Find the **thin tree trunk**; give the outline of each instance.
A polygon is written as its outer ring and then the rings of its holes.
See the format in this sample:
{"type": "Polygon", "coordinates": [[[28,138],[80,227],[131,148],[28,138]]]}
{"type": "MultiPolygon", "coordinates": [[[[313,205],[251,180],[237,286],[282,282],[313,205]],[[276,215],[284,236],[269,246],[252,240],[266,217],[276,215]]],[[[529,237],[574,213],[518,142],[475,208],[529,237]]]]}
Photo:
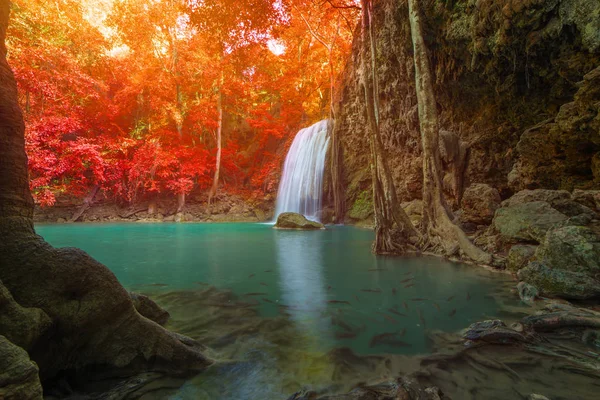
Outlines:
{"type": "Polygon", "coordinates": [[[207,211],[210,215],[210,210],[212,198],[216,195],[219,181],[220,169],[221,165],[222,143],[223,114],[223,96],[222,92],[223,88],[223,78],[224,80],[223,72],[221,72],[220,83],[217,107],[218,107],[218,116],[217,139],[217,144],[216,167],[214,175],[213,182],[208,195],[207,211]]]}
{"type": "Polygon", "coordinates": [[[90,208],[92,203],[100,188],[100,186],[99,185],[95,185],[91,190],[84,200],[82,205],[79,209],[72,217],[69,222],[76,222],[85,212],[89,208],[90,208]]]}
{"type": "Polygon", "coordinates": [[[443,193],[441,160],[439,150],[439,131],[437,111],[428,56],[422,33],[418,0],[408,0],[410,22],[414,52],[415,76],[423,154],[423,228],[427,242],[422,243],[424,248],[432,247],[437,251],[442,250],[448,255],[455,255],[459,249],[470,259],[479,263],[490,264],[491,256],[473,245],[462,229],[453,223],[453,215],[446,202],[443,193]]]}
{"type": "Polygon", "coordinates": [[[361,69],[365,99],[367,119],[367,126],[372,158],[371,165],[373,192],[373,200],[375,219],[375,229],[376,237],[373,246],[373,251],[378,254],[402,254],[413,248],[413,244],[419,240],[420,235],[413,226],[409,218],[401,207],[398,201],[395,188],[388,167],[384,149],[381,139],[376,111],[374,86],[375,71],[369,74],[368,62],[367,58],[370,53],[371,61],[371,68],[376,69],[375,56],[372,52],[375,47],[372,41],[373,37],[370,33],[371,5],[370,0],[361,0],[362,8],[362,44],[361,69]]]}
{"type": "Polygon", "coordinates": [[[176,213],[181,213],[185,207],[186,197],[185,193],[178,193],[177,196],[177,209],[176,213]]]}

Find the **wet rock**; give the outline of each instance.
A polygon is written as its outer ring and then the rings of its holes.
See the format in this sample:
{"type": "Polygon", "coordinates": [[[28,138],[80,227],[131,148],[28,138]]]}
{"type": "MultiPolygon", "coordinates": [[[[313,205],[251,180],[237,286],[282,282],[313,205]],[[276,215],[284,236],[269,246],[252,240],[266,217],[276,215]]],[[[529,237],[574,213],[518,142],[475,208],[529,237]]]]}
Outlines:
{"type": "Polygon", "coordinates": [[[558,269],[552,269],[541,263],[534,261],[517,273],[519,279],[538,288],[540,295],[562,297],[568,299],[586,299],[595,297],[600,295],[600,282],[590,278],[589,274],[558,269]]]}
{"type": "Polygon", "coordinates": [[[527,398],[527,400],[550,400],[545,396],[538,394],[530,394],[527,398]]]}
{"type": "Polygon", "coordinates": [[[511,271],[515,273],[522,268],[524,268],[533,258],[536,252],[537,246],[531,245],[524,245],[518,244],[511,247],[508,254],[506,268],[511,271]]]}
{"type": "Polygon", "coordinates": [[[0,399],[11,400],[41,400],[43,392],[39,378],[37,365],[31,361],[27,352],[23,349],[15,345],[3,336],[0,335],[0,399]]]}
{"type": "Polygon", "coordinates": [[[560,269],[588,274],[593,278],[599,279],[600,275],[600,236],[591,229],[586,227],[578,226],[566,226],[548,231],[543,242],[538,248],[536,254],[536,258],[550,268],[560,269]]]}
{"type": "Polygon", "coordinates": [[[538,296],[539,295],[537,287],[531,285],[524,282],[520,282],[517,286],[518,293],[522,301],[529,304],[533,303],[538,296]]]}
{"type": "Polygon", "coordinates": [[[501,199],[499,192],[494,188],[486,184],[479,183],[470,185],[463,194],[462,203],[462,211],[463,209],[462,220],[465,222],[488,225],[492,220],[497,209],[500,207],[501,199]]]}
{"type": "Polygon", "coordinates": [[[535,202],[519,203],[498,209],[496,212],[493,222],[495,228],[506,242],[517,242],[521,241],[530,242],[541,242],[544,238],[547,231],[553,227],[567,220],[568,217],[551,207],[547,202],[541,201],[533,201],[535,202]]]}
{"type": "Polygon", "coordinates": [[[495,343],[502,344],[513,343],[519,341],[525,341],[524,336],[520,333],[507,327],[502,320],[486,320],[486,321],[478,322],[471,325],[463,335],[463,338],[472,341],[482,341],[490,343],[495,343]]]}
{"type": "Polygon", "coordinates": [[[147,296],[140,294],[130,292],[130,296],[137,311],[143,316],[159,324],[160,325],[164,325],[170,319],[170,315],[167,311],[163,309],[151,299],[147,296]]]}
{"type": "Polygon", "coordinates": [[[324,225],[318,222],[309,220],[301,214],[295,213],[287,212],[279,215],[275,224],[274,228],[279,229],[285,229],[308,230],[314,230],[325,229],[324,225]]]}
{"type": "Polygon", "coordinates": [[[13,343],[27,350],[31,349],[39,339],[51,325],[51,321],[49,316],[41,310],[37,308],[26,308],[19,305],[14,299],[6,287],[0,282],[0,335],[4,336],[13,343]]]}

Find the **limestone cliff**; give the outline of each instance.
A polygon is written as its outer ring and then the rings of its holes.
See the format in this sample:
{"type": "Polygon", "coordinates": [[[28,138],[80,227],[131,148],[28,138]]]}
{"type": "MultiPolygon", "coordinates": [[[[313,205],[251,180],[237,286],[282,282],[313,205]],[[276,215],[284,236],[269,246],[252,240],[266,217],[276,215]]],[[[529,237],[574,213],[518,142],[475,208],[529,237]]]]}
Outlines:
{"type": "MultiPolygon", "coordinates": [[[[544,188],[573,190],[600,188],[600,3],[596,0],[429,0],[422,3],[427,43],[434,72],[445,169],[444,185],[450,203],[458,209],[464,189],[473,183],[486,183],[498,189],[503,199],[522,189],[544,188]]],[[[379,84],[380,126],[398,194],[403,201],[421,197],[422,166],[408,10],[405,1],[376,0],[373,25],[377,59],[376,76],[379,84]]],[[[360,35],[355,35],[352,55],[343,74],[337,106],[337,128],[340,135],[347,216],[362,220],[370,200],[369,148],[365,131],[364,98],[360,81],[360,35]]]]}

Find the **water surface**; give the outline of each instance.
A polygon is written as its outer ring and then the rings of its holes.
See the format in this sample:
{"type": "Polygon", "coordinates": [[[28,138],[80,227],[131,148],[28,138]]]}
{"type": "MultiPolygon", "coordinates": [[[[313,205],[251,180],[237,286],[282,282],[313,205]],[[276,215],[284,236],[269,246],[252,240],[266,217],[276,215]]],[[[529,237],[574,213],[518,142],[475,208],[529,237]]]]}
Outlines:
{"type": "Polygon", "coordinates": [[[55,247],[74,246],[83,249],[110,268],[126,288],[151,294],[172,313],[174,321],[171,327],[191,336],[213,343],[218,354],[247,363],[220,367],[188,384],[174,398],[270,398],[275,393],[282,396],[308,385],[331,381],[331,358],[340,357],[339,348],[346,348],[358,355],[412,355],[432,352],[428,332],[437,331],[455,332],[476,321],[500,315],[502,306],[493,294],[505,291],[506,277],[477,268],[433,258],[403,258],[375,257],[370,250],[374,232],[351,227],[335,226],[323,231],[282,231],[265,224],[163,224],[79,224],[38,226],[37,231],[55,247]],[[254,318],[247,309],[230,316],[229,325],[205,324],[200,320],[219,317],[204,315],[205,306],[194,305],[191,295],[210,286],[230,291],[239,302],[255,301],[256,318],[279,321],[274,328],[256,321],[243,334],[244,340],[231,339],[236,323],[241,326],[254,318]],[[385,344],[375,339],[378,334],[395,332],[394,340],[385,344]],[[183,297],[173,297],[172,292],[181,292],[183,297]],[[211,332],[226,327],[228,332],[211,332]]]}

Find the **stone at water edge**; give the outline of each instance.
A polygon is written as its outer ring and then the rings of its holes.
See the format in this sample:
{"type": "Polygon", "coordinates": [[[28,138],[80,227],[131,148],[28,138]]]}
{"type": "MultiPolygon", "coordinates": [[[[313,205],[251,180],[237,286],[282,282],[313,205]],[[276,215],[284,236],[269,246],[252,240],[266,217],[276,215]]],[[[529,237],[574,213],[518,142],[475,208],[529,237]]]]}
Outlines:
{"type": "Polygon", "coordinates": [[[580,226],[566,226],[548,231],[543,242],[538,248],[536,252],[536,258],[550,268],[566,270],[574,272],[579,272],[588,274],[592,277],[597,277],[600,273],[600,236],[591,229],[580,226]]]}
{"type": "Polygon", "coordinates": [[[524,282],[520,282],[517,286],[518,293],[522,301],[528,304],[532,304],[539,295],[538,290],[535,286],[528,284],[524,282]]]}
{"type": "Polygon", "coordinates": [[[276,229],[285,229],[308,230],[316,230],[325,229],[324,225],[318,222],[309,220],[304,216],[300,214],[296,213],[289,212],[285,212],[280,214],[274,227],[276,229]]]}
{"type": "Polygon", "coordinates": [[[553,297],[554,296],[569,299],[577,299],[582,300],[600,296],[600,283],[585,273],[566,271],[568,270],[554,269],[550,268],[540,262],[534,261],[517,273],[519,279],[529,284],[534,286],[540,291],[540,295],[553,297]]]}
{"type": "Polygon", "coordinates": [[[518,244],[511,247],[508,254],[506,268],[512,272],[516,273],[522,268],[526,267],[528,263],[532,260],[535,255],[536,250],[538,246],[530,245],[524,245],[518,244]]]}
{"type": "Polygon", "coordinates": [[[143,316],[153,321],[162,326],[164,326],[169,319],[170,318],[170,314],[159,306],[151,299],[147,296],[138,293],[130,292],[130,296],[136,310],[143,316]]]}

